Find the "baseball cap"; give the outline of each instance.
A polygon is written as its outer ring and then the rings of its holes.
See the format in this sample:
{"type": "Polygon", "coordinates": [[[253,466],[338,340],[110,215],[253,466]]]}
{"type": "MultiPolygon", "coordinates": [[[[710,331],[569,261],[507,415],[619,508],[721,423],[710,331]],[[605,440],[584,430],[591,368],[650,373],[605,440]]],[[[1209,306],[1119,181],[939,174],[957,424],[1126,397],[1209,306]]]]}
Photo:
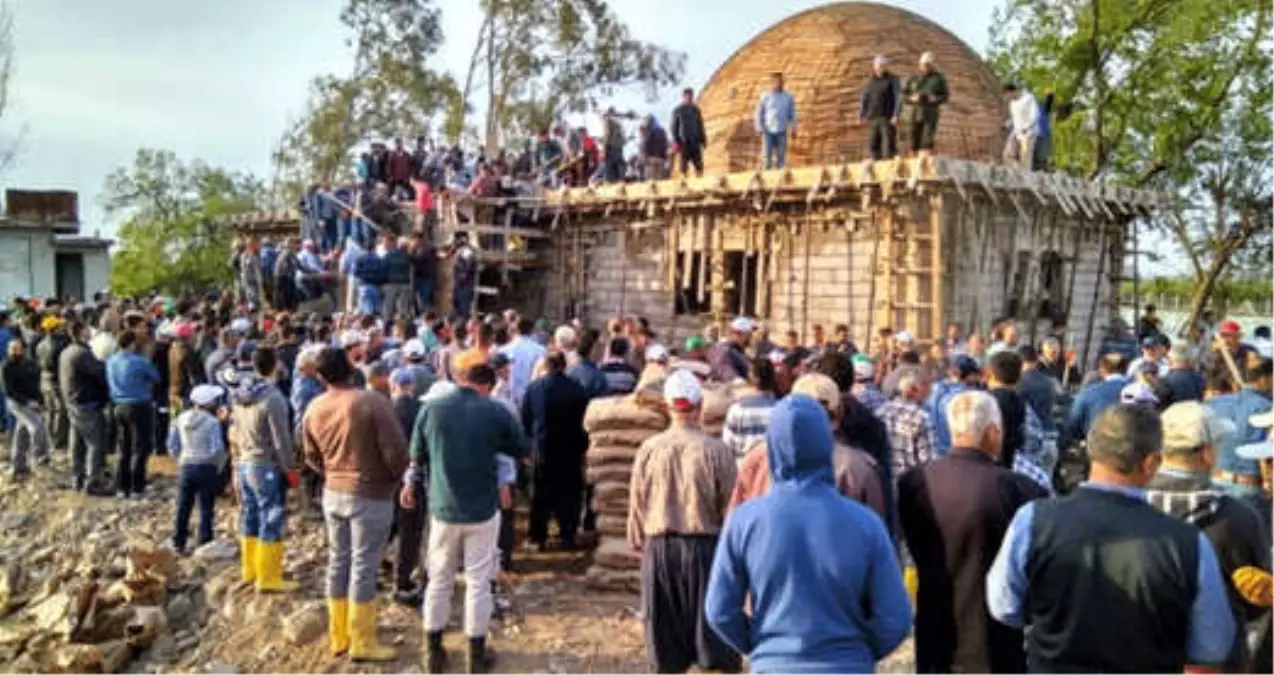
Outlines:
{"type": "Polygon", "coordinates": [[[340,348],[345,349],[357,345],[365,344],[364,336],[358,330],[346,330],[339,335],[338,344],[340,348]]]}
{"type": "Polygon", "coordinates": [[[755,323],[747,317],[741,316],[735,318],[730,324],[730,330],[738,332],[752,332],[756,327],[755,323]]]}
{"type": "Polygon", "coordinates": [[[219,400],[222,396],[224,392],[223,388],[218,386],[206,384],[202,384],[194,387],[189,396],[192,404],[196,406],[203,407],[211,405],[219,400]]]}
{"type": "Polygon", "coordinates": [[[652,344],[645,349],[645,360],[653,362],[662,362],[668,360],[669,354],[667,350],[663,345],[657,344],[652,344]]]}
{"type": "Polygon", "coordinates": [[[894,334],[895,341],[909,344],[916,342],[913,334],[908,331],[904,330],[894,334]]]}
{"type": "Polygon", "coordinates": [[[867,358],[854,358],[852,361],[853,372],[855,381],[868,381],[874,378],[875,370],[873,362],[867,358]]]}
{"type": "Polygon", "coordinates": [[[1233,321],[1225,321],[1219,325],[1218,330],[1221,335],[1236,335],[1242,333],[1241,328],[1237,322],[1233,321]]]}
{"type": "Polygon", "coordinates": [[[776,366],[782,365],[786,356],[785,352],[780,349],[772,349],[767,355],[767,357],[772,364],[776,366]]]}
{"type": "Polygon", "coordinates": [[[1151,388],[1143,382],[1133,382],[1124,387],[1121,391],[1120,397],[1121,403],[1130,404],[1149,404],[1154,405],[1158,403],[1158,399],[1151,388]]]}
{"type": "Polygon", "coordinates": [[[493,369],[498,370],[510,364],[511,362],[508,356],[501,352],[493,351],[488,358],[488,365],[493,369]]]}
{"type": "Polygon", "coordinates": [[[488,360],[479,349],[468,349],[457,354],[454,358],[452,363],[453,371],[457,373],[464,373],[477,366],[488,364],[488,360]]]}
{"type": "Polygon", "coordinates": [[[834,381],[829,377],[820,373],[808,373],[799,377],[792,386],[791,393],[805,395],[815,399],[826,409],[834,413],[839,412],[841,405],[841,398],[839,389],[834,381]]]}
{"type": "Polygon", "coordinates": [[[686,339],[685,346],[685,351],[689,352],[701,349],[705,347],[707,343],[705,337],[698,335],[693,335],[686,339]]]}
{"type": "Polygon", "coordinates": [[[702,400],[702,387],[696,377],[686,370],[675,370],[665,379],[664,390],[664,397],[667,404],[674,409],[681,410],[688,410],[697,406],[702,400]]]}
{"type": "Polygon", "coordinates": [[[1154,335],[1148,335],[1141,340],[1141,348],[1148,348],[1157,347],[1161,344],[1158,337],[1154,335]]]}
{"type": "Polygon", "coordinates": [[[1237,431],[1236,426],[1227,419],[1214,413],[1207,407],[1196,401],[1185,401],[1173,404],[1163,411],[1161,417],[1163,428],[1163,445],[1166,450],[1189,450],[1208,445],[1216,445],[1237,431]]]}
{"type": "Polygon", "coordinates": [[[568,325],[564,325],[557,328],[554,333],[554,340],[559,344],[572,344],[576,341],[577,333],[575,329],[568,325]]]}
{"type": "Polygon", "coordinates": [[[419,359],[424,357],[426,352],[424,345],[419,339],[412,339],[405,342],[401,350],[404,356],[409,360],[419,359]]]}
{"type": "Polygon", "coordinates": [[[252,323],[250,319],[243,317],[239,317],[231,321],[228,327],[230,331],[234,333],[245,334],[251,331],[252,327],[252,323]]]}
{"type": "Polygon", "coordinates": [[[980,372],[980,367],[975,359],[965,354],[961,354],[954,357],[951,362],[951,370],[958,373],[961,379],[980,372]]]}
{"type": "Polygon", "coordinates": [[[409,369],[400,367],[392,371],[390,375],[390,383],[392,386],[405,387],[413,386],[415,382],[415,373],[409,369]]]}

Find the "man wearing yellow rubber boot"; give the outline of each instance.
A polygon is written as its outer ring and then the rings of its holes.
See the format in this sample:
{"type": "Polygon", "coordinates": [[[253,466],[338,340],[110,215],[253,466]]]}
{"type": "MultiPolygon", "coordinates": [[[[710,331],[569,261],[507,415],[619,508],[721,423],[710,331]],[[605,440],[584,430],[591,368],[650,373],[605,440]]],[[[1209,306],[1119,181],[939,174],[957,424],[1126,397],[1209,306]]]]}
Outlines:
{"type": "Polygon", "coordinates": [[[297,481],[290,421],[286,399],[269,379],[277,369],[276,353],[269,348],[261,348],[252,353],[253,373],[236,375],[233,382],[224,382],[230,390],[233,404],[230,420],[231,447],[235,449],[235,481],[240,503],[241,570],[245,581],[254,582],[259,592],[286,592],[295,590],[297,584],[283,580],[283,532],[286,508],[286,488],[297,481]]]}
{"type": "Polygon", "coordinates": [[[352,661],[393,661],[397,651],[376,641],[376,576],[394,516],[393,496],[409,465],[407,441],[390,400],[377,393],[350,386],[354,371],[344,351],[328,348],[318,354],[317,373],[327,390],[312,401],[303,421],[302,442],[306,464],[324,476],[323,510],[327,526],[329,557],[327,580],[330,651],[335,656],[347,651],[352,661]]]}

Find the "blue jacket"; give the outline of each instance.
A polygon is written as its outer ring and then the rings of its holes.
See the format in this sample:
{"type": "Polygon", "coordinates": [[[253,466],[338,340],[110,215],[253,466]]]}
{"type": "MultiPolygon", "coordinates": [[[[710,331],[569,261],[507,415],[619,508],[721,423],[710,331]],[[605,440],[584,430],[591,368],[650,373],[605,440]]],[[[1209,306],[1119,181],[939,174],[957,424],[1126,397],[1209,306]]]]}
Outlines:
{"type": "Polygon", "coordinates": [[[320,382],[316,379],[297,372],[292,379],[290,402],[293,418],[293,432],[299,436],[299,432],[304,415],[310,403],[318,396],[323,393],[323,388],[320,382]]]}
{"type": "Polygon", "coordinates": [[[950,432],[948,428],[945,407],[957,394],[970,390],[969,386],[961,382],[953,382],[949,380],[936,383],[933,387],[925,407],[933,423],[934,431],[935,454],[940,457],[945,456],[950,452],[952,444],[950,432]]]}
{"type": "Polygon", "coordinates": [[[1237,457],[1237,447],[1247,444],[1256,443],[1266,438],[1266,431],[1253,427],[1249,421],[1250,416],[1271,410],[1271,400],[1252,390],[1246,388],[1235,393],[1216,396],[1208,400],[1206,404],[1215,414],[1228,420],[1236,425],[1239,432],[1226,437],[1216,450],[1215,470],[1251,476],[1259,478],[1260,474],[1258,461],[1237,457]]]}
{"type": "Polygon", "coordinates": [[[582,356],[579,362],[567,370],[566,375],[583,387],[590,398],[594,398],[607,395],[608,383],[606,377],[592,361],[582,356]]]}
{"type": "Polygon", "coordinates": [[[910,632],[912,616],[893,544],[880,518],[869,509],[838,494],[833,479],[833,440],[824,410],[814,399],[800,395],[787,397],[773,408],[767,435],[767,450],[773,486],[766,495],[741,504],[727,520],[714,560],[705,600],[705,617],[717,634],[738,652],[746,654],[755,673],[872,673],[876,662],[894,650],[910,632]],[[751,597],[752,619],[745,614],[744,603],[751,597]]]}
{"type": "Polygon", "coordinates": [[[159,373],[149,360],[134,352],[120,351],[108,359],[106,366],[109,391],[112,402],[116,404],[126,404],[149,403],[153,401],[153,387],[160,382],[159,373]]]}
{"type": "Polygon", "coordinates": [[[1071,408],[1064,423],[1059,440],[1059,448],[1065,448],[1070,442],[1086,438],[1089,429],[1100,413],[1107,408],[1120,402],[1121,391],[1130,381],[1124,376],[1113,376],[1104,380],[1091,384],[1080,391],[1072,402],[1071,408]]]}

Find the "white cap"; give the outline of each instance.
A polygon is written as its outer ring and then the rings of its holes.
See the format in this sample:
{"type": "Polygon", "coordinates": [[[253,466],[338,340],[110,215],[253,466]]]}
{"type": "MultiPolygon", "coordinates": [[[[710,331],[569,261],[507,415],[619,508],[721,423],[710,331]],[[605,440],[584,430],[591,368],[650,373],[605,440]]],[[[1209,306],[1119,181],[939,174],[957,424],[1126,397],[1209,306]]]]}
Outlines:
{"type": "Polygon", "coordinates": [[[747,317],[741,316],[733,320],[730,325],[730,330],[738,332],[751,333],[756,327],[756,323],[747,317]]]}
{"type": "Polygon", "coordinates": [[[922,64],[933,64],[935,58],[932,52],[925,51],[920,57],[919,62],[922,64]]]}
{"type": "Polygon", "coordinates": [[[1249,444],[1241,445],[1236,449],[1236,453],[1239,457],[1250,460],[1261,460],[1274,458],[1274,439],[1267,439],[1267,440],[1249,444]]]}
{"type": "Polygon", "coordinates": [[[675,370],[665,379],[664,392],[665,402],[672,406],[680,404],[688,404],[692,407],[698,405],[702,400],[702,386],[694,375],[685,370],[675,370]]]}
{"type": "Polygon", "coordinates": [[[911,344],[915,343],[915,338],[909,331],[903,330],[894,334],[895,341],[902,343],[911,344]]]}
{"type": "Polygon", "coordinates": [[[346,330],[339,334],[338,343],[339,347],[343,349],[348,348],[352,346],[364,344],[365,339],[361,332],[354,330],[346,330]]]}
{"type": "Polygon", "coordinates": [[[869,359],[854,359],[852,364],[854,377],[855,381],[869,381],[874,377],[875,373],[874,364],[869,359]]]}
{"type": "Polygon", "coordinates": [[[873,59],[873,64],[881,65],[885,65],[889,62],[888,58],[882,54],[878,54],[873,59]]]}
{"type": "Polygon", "coordinates": [[[577,337],[577,332],[572,326],[566,325],[558,327],[554,333],[554,338],[555,342],[561,344],[561,343],[574,344],[577,337]]]}
{"type": "Polygon", "coordinates": [[[651,345],[645,349],[645,360],[653,362],[662,362],[667,361],[669,357],[669,353],[664,346],[656,343],[651,345]]]}
{"type": "Polygon", "coordinates": [[[245,317],[238,317],[231,321],[228,327],[231,332],[242,334],[246,334],[250,332],[252,328],[252,324],[251,320],[245,317]]]}
{"type": "Polygon", "coordinates": [[[1124,387],[1121,391],[1121,402],[1126,404],[1130,403],[1137,404],[1158,404],[1158,399],[1151,388],[1146,384],[1142,382],[1133,382],[1124,387]]]}
{"type": "Polygon", "coordinates": [[[778,365],[782,364],[786,357],[785,352],[780,349],[772,349],[767,355],[768,360],[774,365],[778,365]]]}
{"type": "Polygon", "coordinates": [[[205,384],[201,384],[193,388],[189,397],[194,406],[205,407],[218,401],[224,393],[223,387],[205,384]]]}
{"type": "Polygon", "coordinates": [[[426,352],[424,345],[419,339],[412,339],[405,342],[401,349],[404,356],[408,359],[416,359],[424,357],[426,352]]]}
{"type": "Polygon", "coordinates": [[[450,381],[444,380],[437,380],[425,394],[420,397],[421,403],[429,402],[443,397],[454,392],[458,389],[457,385],[450,381]]]}

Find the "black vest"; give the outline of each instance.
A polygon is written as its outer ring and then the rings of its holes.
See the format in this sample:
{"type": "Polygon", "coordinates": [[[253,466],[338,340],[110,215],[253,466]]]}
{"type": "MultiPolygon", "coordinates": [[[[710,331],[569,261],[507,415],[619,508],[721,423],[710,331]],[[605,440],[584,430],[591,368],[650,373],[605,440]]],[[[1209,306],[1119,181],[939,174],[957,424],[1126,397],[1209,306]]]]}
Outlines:
{"type": "Polygon", "coordinates": [[[1181,672],[1187,660],[1186,644],[1191,608],[1197,592],[1199,530],[1131,497],[1084,487],[1068,497],[1036,502],[1026,573],[1031,584],[1026,599],[1026,646],[1028,669],[1032,672],[1181,672]]]}

